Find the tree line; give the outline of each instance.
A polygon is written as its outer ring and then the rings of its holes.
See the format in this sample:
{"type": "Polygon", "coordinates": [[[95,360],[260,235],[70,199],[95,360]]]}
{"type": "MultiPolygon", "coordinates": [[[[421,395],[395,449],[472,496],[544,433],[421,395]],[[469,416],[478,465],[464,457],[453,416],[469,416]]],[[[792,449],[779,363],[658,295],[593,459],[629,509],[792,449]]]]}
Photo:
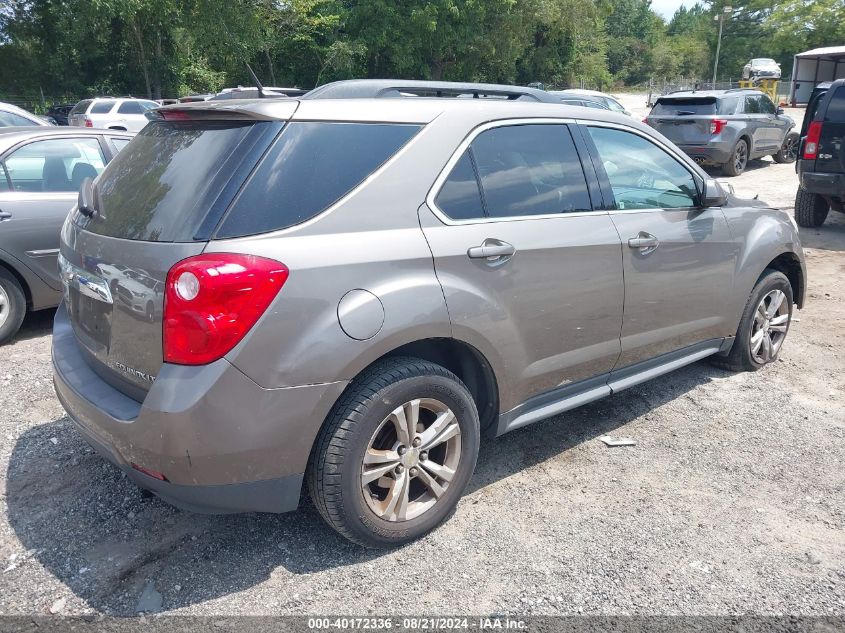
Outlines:
{"type": "MultiPolygon", "coordinates": [[[[130,95],[160,98],[215,91],[225,86],[253,85],[245,66],[249,62],[266,85],[312,87],[332,80],[365,77],[394,77],[526,84],[537,81],[553,87],[584,86],[602,89],[623,85],[640,85],[654,78],[708,78],[712,70],[717,34],[716,16],[730,0],[708,0],[680,8],[668,22],[652,9],[648,0],[5,0],[0,11],[0,94],[43,95],[73,99],[96,95],[130,95]]],[[[789,74],[793,53],[819,46],[845,44],[845,3],[841,0],[738,0],[725,20],[719,69],[721,78],[738,78],[743,64],[752,57],[774,57],[789,74]]]]}

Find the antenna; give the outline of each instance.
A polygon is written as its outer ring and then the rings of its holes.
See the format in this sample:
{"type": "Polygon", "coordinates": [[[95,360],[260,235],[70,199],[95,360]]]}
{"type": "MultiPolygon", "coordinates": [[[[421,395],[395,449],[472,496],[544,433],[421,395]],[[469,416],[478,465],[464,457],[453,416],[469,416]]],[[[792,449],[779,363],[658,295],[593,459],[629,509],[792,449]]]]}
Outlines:
{"type": "Polygon", "coordinates": [[[249,64],[245,62],[245,64],[253,81],[254,81],[258,91],[259,98],[266,98],[264,91],[263,86],[249,64]]]}

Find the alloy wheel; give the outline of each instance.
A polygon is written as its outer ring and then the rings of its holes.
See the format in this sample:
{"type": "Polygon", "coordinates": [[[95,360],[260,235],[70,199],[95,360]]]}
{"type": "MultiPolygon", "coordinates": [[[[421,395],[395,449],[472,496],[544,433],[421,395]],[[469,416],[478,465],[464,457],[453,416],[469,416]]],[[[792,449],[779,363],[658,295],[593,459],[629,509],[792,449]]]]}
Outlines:
{"type": "Polygon", "coordinates": [[[448,406],[436,399],[424,398],[409,401],[396,408],[381,422],[369,441],[361,469],[361,486],[366,503],[378,517],[393,522],[412,520],[431,509],[443,496],[455,475],[461,458],[461,429],[454,414],[448,406]]]}
{"type": "Polygon", "coordinates": [[[2,327],[8,318],[10,311],[10,302],[9,297],[2,285],[0,285],[0,327],[2,327]]]}
{"type": "Polygon", "coordinates": [[[783,155],[787,162],[794,162],[797,158],[798,139],[791,135],[788,135],[783,145],[782,150],[783,155]]]}
{"type": "Polygon", "coordinates": [[[747,147],[744,142],[740,142],[737,146],[735,151],[734,160],[734,165],[737,172],[742,172],[745,168],[747,163],[748,157],[748,152],[747,147]]]}
{"type": "Polygon", "coordinates": [[[775,289],[766,294],[759,303],[755,312],[750,340],[751,355],[755,362],[762,364],[770,362],[776,358],[786,336],[789,325],[790,317],[789,306],[784,292],[779,289],[775,289]]]}

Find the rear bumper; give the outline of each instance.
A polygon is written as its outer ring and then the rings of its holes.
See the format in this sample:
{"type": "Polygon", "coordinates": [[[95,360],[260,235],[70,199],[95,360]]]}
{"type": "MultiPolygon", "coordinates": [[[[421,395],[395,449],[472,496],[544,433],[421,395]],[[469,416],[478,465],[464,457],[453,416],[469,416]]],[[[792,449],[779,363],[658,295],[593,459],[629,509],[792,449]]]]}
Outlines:
{"type": "Polygon", "coordinates": [[[845,174],[808,172],[800,173],[800,179],[801,187],[808,192],[825,196],[841,198],[845,197],[845,174]]]}
{"type": "Polygon", "coordinates": [[[224,359],[199,368],[164,364],[143,403],[139,403],[104,382],[86,362],[62,304],[56,314],[53,342],[54,384],[58,398],[87,442],[100,454],[123,470],[134,482],[176,506],[193,511],[215,513],[259,511],[264,512],[286,512],[297,508],[303,476],[313,442],[321,424],[347,383],[341,382],[276,389],[262,389],[224,359]],[[133,463],[164,475],[168,481],[161,481],[131,467],[133,463]]]}
{"type": "Polygon", "coordinates": [[[724,144],[690,145],[678,144],[679,149],[698,162],[721,164],[728,162],[732,156],[733,146],[726,143],[724,144]]]}

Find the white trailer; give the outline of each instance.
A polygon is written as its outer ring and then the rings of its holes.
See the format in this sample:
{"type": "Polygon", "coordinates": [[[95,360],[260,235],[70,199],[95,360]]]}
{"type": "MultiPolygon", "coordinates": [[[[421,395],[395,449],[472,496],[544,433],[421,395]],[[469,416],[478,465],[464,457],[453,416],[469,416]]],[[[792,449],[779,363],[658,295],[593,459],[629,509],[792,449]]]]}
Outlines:
{"type": "Polygon", "coordinates": [[[845,46],[837,46],[815,49],[795,55],[789,97],[788,101],[793,107],[799,105],[806,105],[815,86],[822,82],[845,78],[845,46]]]}

